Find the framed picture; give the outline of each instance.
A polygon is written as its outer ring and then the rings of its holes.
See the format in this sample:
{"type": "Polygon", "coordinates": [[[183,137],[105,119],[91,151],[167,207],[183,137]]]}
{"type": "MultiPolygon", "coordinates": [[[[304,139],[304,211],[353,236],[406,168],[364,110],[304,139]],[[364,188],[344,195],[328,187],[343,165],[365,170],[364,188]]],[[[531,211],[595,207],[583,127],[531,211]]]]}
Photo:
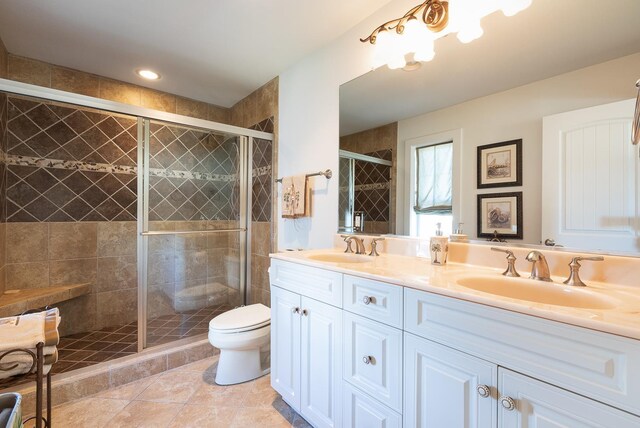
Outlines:
{"type": "Polygon", "coordinates": [[[477,209],[478,237],[485,238],[491,238],[497,235],[498,238],[509,239],[523,239],[523,221],[522,198],[522,192],[506,193],[482,194],[477,195],[477,209]]]}
{"type": "Polygon", "coordinates": [[[487,188],[518,186],[522,186],[522,139],[519,139],[487,145],[477,147],[477,189],[487,188]]]}

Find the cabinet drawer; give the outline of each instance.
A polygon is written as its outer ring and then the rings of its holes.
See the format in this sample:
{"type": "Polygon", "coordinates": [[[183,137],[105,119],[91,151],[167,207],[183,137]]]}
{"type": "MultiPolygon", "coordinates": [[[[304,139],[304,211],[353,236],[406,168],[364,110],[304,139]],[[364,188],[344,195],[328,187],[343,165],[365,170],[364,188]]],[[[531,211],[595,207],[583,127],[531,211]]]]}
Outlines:
{"type": "Polygon", "coordinates": [[[611,405],[640,416],[640,341],[630,339],[495,308],[419,291],[407,289],[405,293],[405,330],[415,334],[452,347],[566,389],[611,405]]]}
{"type": "Polygon", "coordinates": [[[272,259],[270,269],[270,283],[273,285],[338,307],[342,307],[342,274],[326,270],[278,260],[272,259]]]}
{"type": "Polygon", "coordinates": [[[403,287],[394,285],[347,275],[344,275],[344,300],[343,298],[344,309],[349,311],[401,329],[403,320],[403,287]]]}
{"type": "Polygon", "coordinates": [[[351,385],[347,382],[344,382],[343,387],[344,400],[343,417],[343,428],[402,428],[402,419],[400,415],[367,395],[351,385]]]}
{"type": "Polygon", "coordinates": [[[345,380],[374,397],[397,412],[402,412],[402,331],[368,319],[344,312],[344,358],[343,375],[345,380]]]}

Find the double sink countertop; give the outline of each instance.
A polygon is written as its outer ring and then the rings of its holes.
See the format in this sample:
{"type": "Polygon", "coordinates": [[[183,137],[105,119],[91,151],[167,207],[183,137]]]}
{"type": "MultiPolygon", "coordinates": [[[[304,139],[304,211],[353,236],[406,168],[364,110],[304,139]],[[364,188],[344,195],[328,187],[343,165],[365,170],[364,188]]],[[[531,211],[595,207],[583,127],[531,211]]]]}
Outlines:
{"type": "Polygon", "coordinates": [[[561,284],[566,278],[552,275],[553,283],[530,280],[527,272],[520,271],[521,278],[507,278],[501,275],[505,268],[500,269],[462,263],[448,263],[444,265],[432,265],[428,258],[388,254],[375,257],[367,256],[344,255],[343,251],[338,249],[314,250],[274,253],[269,256],[274,259],[292,262],[437,294],[599,331],[640,340],[640,287],[612,284],[585,280],[587,287],[575,287],[561,284]]]}

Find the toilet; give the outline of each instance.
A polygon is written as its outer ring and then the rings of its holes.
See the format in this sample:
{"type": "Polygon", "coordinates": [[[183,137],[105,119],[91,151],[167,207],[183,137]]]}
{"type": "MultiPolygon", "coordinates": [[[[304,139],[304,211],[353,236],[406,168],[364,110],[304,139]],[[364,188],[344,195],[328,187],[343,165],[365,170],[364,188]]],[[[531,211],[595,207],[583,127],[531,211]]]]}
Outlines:
{"type": "Polygon", "coordinates": [[[259,377],[269,373],[270,369],[268,356],[270,341],[270,308],[260,304],[254,304],[233,309],[215,317],[209,322],[209,341],[215,347],[220,349],[220,354],[215,382],[220,385],[230,385],[245,382],[259,377]],[[267,356],[263,359],[268,363],[263,363],[261,355],[267,356]]]}

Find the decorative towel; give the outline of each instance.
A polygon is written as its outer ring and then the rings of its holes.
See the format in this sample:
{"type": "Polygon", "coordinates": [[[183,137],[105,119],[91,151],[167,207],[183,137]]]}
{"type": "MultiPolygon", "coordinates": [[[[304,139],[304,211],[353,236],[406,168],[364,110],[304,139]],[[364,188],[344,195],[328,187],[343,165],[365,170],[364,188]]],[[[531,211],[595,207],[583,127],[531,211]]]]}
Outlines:
{"type": "Polygon", "coordinates": [[[282,183],[283,190],[282,213],[282,218],[298,218],[308,216],[310,216],[311,194],[311,190],[306,175],[298,175],[300,176],[288,177],[284,177],[282,183]]]}
{"type": "MultiPolygon", "coordinates": [[[[19,352],[7,355],[0,361],[0,379],[3,379],[17,375],[28,373],[33,366],[33,357],[25,352],[19,352]]],[[[44,356],[43,367],[44,374],[47,374],[50,369],[52,364],[56,363],[58,359],[58,352],[56,346],[50,346],[43,349],[44,356]]],[[[37,349],[30,349],[35,354],[37,349]]]]}
{"type": "Polygon", "coordinates": [[[34,349],[37,343],[44,342],[45,346],[56,346],[59,341],[59,335],[57,330],[60,323],[59,309],[55,308],[46,311],[6,318],[0,318],[0,352],[12,349],[21,348],[34,349]]]}

